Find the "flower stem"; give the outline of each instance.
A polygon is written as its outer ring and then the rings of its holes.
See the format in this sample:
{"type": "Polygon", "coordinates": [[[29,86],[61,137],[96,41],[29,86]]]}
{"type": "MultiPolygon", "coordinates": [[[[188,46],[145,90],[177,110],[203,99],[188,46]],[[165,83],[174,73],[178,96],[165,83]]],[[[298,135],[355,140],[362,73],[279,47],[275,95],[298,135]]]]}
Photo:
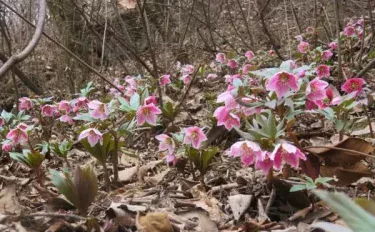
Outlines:
{"type": "Polygon", "coordinates": [[[106,191],[109,192],[110,190],[110,182],[109,175],[106,163],[104,163],[106,162],[102,163],[104,171],[104,178],[106,187],[106,191]]]}

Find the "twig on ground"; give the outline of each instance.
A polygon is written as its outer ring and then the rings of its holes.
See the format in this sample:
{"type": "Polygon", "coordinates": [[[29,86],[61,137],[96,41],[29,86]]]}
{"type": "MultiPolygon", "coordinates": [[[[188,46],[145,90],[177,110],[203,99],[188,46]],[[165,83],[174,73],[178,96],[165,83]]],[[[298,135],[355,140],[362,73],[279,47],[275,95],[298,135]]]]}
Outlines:
{"type": "Polygon", "coordinates": [[[209,192],[211,194],[213,194],[218,192],[222,190],[227,190],[239,187],[239,184],[237,183],[231,183],[223,185],[213,187],[209,192]]]}
{"type": "Polygon", "coordinates": [[[270,209],[276,197],[276,192],[275,188],[272,188],[271,194],[268,202],[267,203],[265,210],[265,213],[268,215],[270,209]]]}
{"type": "Polygon", "coordinates": [[[24,218],[39,217],[58,217],[69,218],[79,220],[86,220],[86,218],[78,215],[71,214],[53,213],[34,213],[26,215],[21,215],[20,218],[24,218]]]}

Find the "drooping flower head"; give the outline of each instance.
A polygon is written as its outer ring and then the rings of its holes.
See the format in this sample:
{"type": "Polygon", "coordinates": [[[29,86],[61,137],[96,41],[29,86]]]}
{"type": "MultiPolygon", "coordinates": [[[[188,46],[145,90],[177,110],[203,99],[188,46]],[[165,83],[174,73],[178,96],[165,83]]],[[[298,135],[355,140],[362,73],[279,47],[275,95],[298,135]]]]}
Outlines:
{"type": "Polygon", "coordinates": [[[91,111],[90,110],[90,114],[93,118],[98,119],[104,120],[108,118],[110,113],[106,104],[101,102],[97,100],[93,100],[88,103],[88,107],[91,111]]]}
{"type": "Polygon", "coordinates": [[[13,145],[14,143],[15,145],[24,143],[28,141],[28,136],[27,132],[19,127],[16,128],[11,130],[10,130],[7,135],[6,138],[12,141],[13,145]]]}
{"type": "Polygon", "coordinates": [[[323,51],[322,55],[322,59],[325,61],[326,61],[330,60],[333,55],[333,54],[330,50],[327,50],[323,51]]]}
{"type": "Polygon", "coordinates": [[[253,51],[248,51],[245,53],[245,57],[249,58],[247,59],[251,61],[255,56],[253,51]]]}
{"type": "Polygon", "coordinates": [[[103,144],[103,135],[100,131],[95,128],[90,128],[81,132],[78,138],[79,142],[80,141],[86,138],[92,148],[93,147],[99,142],[101,144],[103,144]]]}
{"type": "Polygon", "coordinates": [[[2,145],[2,151],[6,152],[10,152],[11,151],[13,147],[11,142],[4,142],[2,145]]]}
{"type": "Polygon", "coordinates": [[[320,100],[315,101],[315,104],[321,109],[328,107],[332,105],[336,105],[340,103],[341,99],[340,95],[335,97],[332,88],[328,87],[325,92],[325,98],[320,100]]]}
{"type": "Polygon", "coordinates": [[[216,54],[216,61],[219,63],[224,64],[226,60],[226,57],[224,53],[220,53],[216,54]]]}
{"type": "Polygon", "coordinates": [[[255,164],[255,168],[258,169],[262,170],[263,173],[266,174],[270,171],[274,164],[274,161],[270,159],[270,153],[265,151],[263,152],[262,152],[258,155],[257,156],[255,164]]]}
{"type": "Polygon", "coordinates": [[[170,76],[171,75],[165,74],[167,75],[162,75],[159,80],[160,87],[161,86],[165,86],[171,83],[170,76]]]}
{"type": "Polygon", "coordinates": [[[80,97],[76,99],[75,98],[72,102],[73,106],[73,112],[76,112],[82,109],[87,109],[88,106],[87,105],[89,101],[88,100],[86,97],[80,97]]]}
{"type": "Polygon", "coordinates": [[[226,107],[229,109],[233,109],[237,107],[238,105],[237,101],[236,100],[231,93],[231,91],[226,91],[217,96],[217,101],[215,102],[220,103],[224,102],[226,107]]]}
{"type": "Polygon", "coordinates": [[[247,167],[248,166],[254,163],[257,157],[261,155],[262,152],[260,148],[256,143],[249,141],[241,141],[233,144],[230,149],[229,154],[230,155],[234,157],[240,157],[241,159],[242,164],[247,167]]]}
{"type": "Polygon", "coordinates": [[[53,117],[56,112],[56,107],[53,105],[45,104],[47,105],[43,105],[41,109],[42,115],[48,117],[53,117]]]}
{"type": "Polygon", "coordinates": [[[219,126],[224,125],[227,130],[229,131],[234,127],[240,127],[240,119],[238,116],[231,112],[231,109],[225,106],[220,106],[222,107],[218,107],[215,111],[213,116],[217,118],[217,125],[219,126]]]}
{"type": "Polygon", "coordinates": [[[164,160],[168,163],[171,163],[175,166],[177,162],[177,157],[173,154],[167,154],[164,158],[166,159],[164,160]]]}
{"type": "Polygon", "coordinates": [[[268,84],[266,85],[266,89],[269,91],[275,91],[279,99],[283,97],[289,90],[292,90],[297,91],[299,88],[297,82],[297,77],[293,74],[282,71],[277,73],[270,79],[268,84]]]}
{"type": "Polygon", "coordinates": [[[316,70],[317,76],[320,78],[329,77],[330,75],[330,67],[326,65],[319,65],[316,70]]]}
{"type": "Polygon", "coordinates": [[[19,99],[19,109],[22,110],[29,110],[33,107],[33,103],[30,98],[24,97],[23,97],[19,99]]]}
{"type": "Polygon", "coordinates": [[[180,78],[182,79],[184,84],[187,85],[191,82],[192,78],[191,75],[184,75],[180,78]]]}
{"type": "Polygon", "coordinates": [[[321,100],[325,98],[326,96],[325,92],[325,88],[329,85],[326,81],[321,80],[317,78],[315,78],[315,79],[308,83],[306,90],[307,98],[311,101],[321,100]]]}
{"type": "Polygon", "coordinates": [[[357,96],[361,93],[363,89],[363,84],[364,86],[365,82],[363,78],[349,78],[351,79],[347,79],[345,83],[343,84],[341,88],[344,92],[349,93],[355,92],[356,90],[356,96],[357,96]]]}
{"type": "Polygon", "coordinates": [[[238,68],[238,64],[236,60],[232,59],[231,58],[228,62],[227,66],[228,64],[228,68],[229,67],[233,69],[234,69],[238,68]]]}
{"type": "Polygon", "coordinates": [[[58,107],[59,110],[65,112],[65,113],[69,113],[71,111],[71,107],[70,102],[66,100],[63,100],[59,102],[58,107]]]}
{"type": "Polygon", "coordinates": [[[301,41],[297,47],[300,53],[305,54],[310,50],[310,44],[308,42],[302,41],[301,41]]]}
{"type": "Polygon", "coordinates": [[[253,66],[249,64],[245,64],[242,68],[242,72],[245,74],[248,74],[250,70],[251,70],[253,66]]]}
{"type": "Polygon", "coordinates": [[[207,79],[209,80],[213,80],[217,78],[219,76],[216,74],[211,73],[207,75],[207,79]]]}
{"type": "Polygon", "coordinates": [[[144,104],[147,105],[153,103],[151,104],[157,105],[157,101],[156,96],[152,95],[147,97],[144,99],[144,104]]]}
{"type": "Polygon", "coordinates": [[[275,169],[280,170],[283,162],[284,163],[289,164],[293,167],[297,168],[299,165],[299,159],[306,160],[306,156],[296,147],[286,142],[282,142],[282,143],[277,145],[274,150],[270,155],[270,159],[273,160],[275,169]]]}
{"type": "Polygon", "coordinates": [[[201,143],[207,140],[207,138],[202,129],[196,126],[192,126],[192,127],[185,128],[184,144],[191,144],[193,148],[198,149],[200,148],[201,143]]]}
{"type": "Polygon", "coordinates": [[[185,65],[182,69],[182,70],[183,75],[188,75],[193,74],[193,73],[195,69],[193,65],[185,65]]]}
{"type": "Polygon", "coordinates": [[[336,50],[338,47],[338,43],[336,42],[331,42],[329,45],[330,49],[332,50],[336,50]]]}
{"type": "Polygon", "coordinates": [[[173,139],[169,136],[165,134],[161,134],[154,137],[159,141],[160,141],[159,146],[159,151],[164,151],[168,150],[169,154],[173,154],[175,149],[175,143],[173,139]]]}
{"type": "Polygon", "coordinates": [[[66,114],[67,115],[63,115],[58,119],[62,122],[67,123],[71,125],[75,124],[74,123],[73,118],[70,116],[66,114]]]}
{"type": "Polygon", "coordinates": [[[150,104],[141,106],[137,111],[136,113],[137,121],[138,125],[142,125],[146,122],[151,125],[156,125],[157,117],[157,115],[161,114],[162,112],[159,108],[152,103],[150,104]]]}
{"type": "Polygon", "coordinates": [[[352,37],[356,35],[356,30],[353,26],[349,25],[350,26],[345,27],[344,32],[345,35],[349,37],[352,37]]]}

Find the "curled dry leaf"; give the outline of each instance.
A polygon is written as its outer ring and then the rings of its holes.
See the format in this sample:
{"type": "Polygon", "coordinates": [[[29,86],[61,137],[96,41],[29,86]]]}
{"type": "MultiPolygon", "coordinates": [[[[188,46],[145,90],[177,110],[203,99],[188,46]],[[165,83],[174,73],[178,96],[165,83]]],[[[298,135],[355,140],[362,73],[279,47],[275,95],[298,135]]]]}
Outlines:
{"type": "Polygon", "coordinates": [[[237,220],[241,219],[240,218],[250,205],[252,199],[252,195],[247,195],[237,194],[239,195],[230,196],[228,197],[228,201],[232,211],[235,219],[237,220]]]}
{"type": "Polygon", "coordinates": [[[135,167],[128,168],[124,170],[118,172],[119,177],[119,181],[124,182],[130,182],[137,173],[139,168],[138,166],[133,166],[135,167]]]}
{"type": "Polygon", "coordinates": [[[353,165],[345,168],[341,167],[330,166],[326,165],[321,167],[320,170],[321,175],[325,177],[332,177],[337,176],[335,177],[339,180],[335,182],[332,182],[332,184],[343,186],[348,185],[357,181],[363,177],[369,177],[373,176],[373,173],[369,170],[367,166],[361,162],[358,162],[353,165]]]}
{"type": "Polygon", "coordinates": [[[7,214],[19,214],[21,211],[21,206],[16,195],[16,192],[15,185],[7,185],[0,193],[0,213],[7,214]]]}
{"type": "Polygon", "coordinates": [[[155,213],[149,213],[144,216],[141,216],[137,217],[138,221],[136,224],[137,226],[138,231],[151,232],[174,232],[171,222],[170,222],[167,214],[165,213],[153,212],[155,213]]]}
{"type": "Polygon", "coordinates": [[[151,161],[139,168],[138,173],[138,180],[143,182],[144,181],[144,177],[145,177],[148,171],[154,169],[157,165],[162,163],[164,161],[162,160],[158,160],[156,161],[151,161]]]}
{"type": "Polygon", "coordinates": [[[154,186],[158,185],[171,170],[172,169],[168,168],[167,169],[159,173],[154,176],[150,177],[144,177],[145,182],[153,186],[154,186]]]}

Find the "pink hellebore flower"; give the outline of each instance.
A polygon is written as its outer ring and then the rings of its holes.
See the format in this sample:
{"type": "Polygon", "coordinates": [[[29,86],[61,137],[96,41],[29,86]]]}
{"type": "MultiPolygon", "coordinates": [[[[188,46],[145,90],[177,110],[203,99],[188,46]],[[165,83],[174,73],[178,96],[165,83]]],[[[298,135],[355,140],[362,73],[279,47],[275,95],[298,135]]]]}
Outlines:
{"type": "Polygon", "coordinates": [[[173,163],[171,164],[176,165],[177,161],[177,157],[173,154],[169,154],[164,157],[167,163],[173,163]]]}
{"type": "Polygon", "coordinates": [[[136,113],[137,121],[138,125],[142,125],[146,122],[151,125],[156,125],[157,118],[157,114],[158,115],[162,113],[162,111],[152,103],[150,104],[141,106],[136,113]]]}
{"type": "MultiPolygon", "coordinates": [[[[261,107],[250,107],[242,106],[241,108],[241,112],[247,117],[257,113],[260,113],[262,109],[261,107]]],[[[261,100],[253,96],[249,97],[246,97],[242,98],[242,101],[246,103],[253,103],[258,101],[261,100]]]]}
{"type": "Polygon", "coordinates": [[[219,76],[216,74],[210,73],[209,75],[208,73],[207,79],[209,80],[213,80],[217,78],[219,76]]]}
{"type": "Polygon", "coordinates": [[[165,86],[171,83],[170,76],[171,75],[162,75],[159,80],[160,86],[165,86]]]}
{"type": "Polygon", "coordinates": [[[315,79],[308,83],[306,90],[307,98],[311,101],[321,100],[325,98],[326,96],[325,92],[325,88],[329,85],[326,81],[323,81],[317,78],[315,78],[315,79]]]}
{"type": "Polygon", "coordinates": [[[227,65],[231,68],[234,69],[238,68],[238,64],[236,60],[232,59],[230,60],[229,60],[227,65]]]}
{"type": "Polygon", "coordinates": [[[17,128],[10,130],[7,135],[6,138],[12,141],[12,143],[16,145],[17,144],[24,143],[28,141],[28,135],[26,131],[18,127],[17,128]]]}
{"type": "Polygon", "coordinates": [[[323,51],[322,55],[322,59],[325,61],[326,61],[330,60],[333,55],[333,54],[330,50],[327,50],[323,51]]]}
{"type": "Polygon", "coordinates": [[[297,73],[297,77],[302,78],[306,76],[306,70],[302,70],[297,73]]]}
{"type": "Polygon", "coordinates": [[[156,96],[152,96],[154,95],[147,97],[144,99],[144,104],[147,105],[153,103],[151,104],[157,105],[157,101],[156,96]]]}
{"type": "Polygon", "coordinates": [[[184,84],[187,85],[191,82],[192,78],[190,75],[183,75],[182,78],[184,84]]]}
{"type": "Polygon", "coordinates": [[[90,114],[93,118],[98,119],[104,120],[108,118],[110,113],[105,103],[103,103],[97,100],[93,100],[88,103],[88,108],[92,110],[90,113],[90,114]]]}
{"type": "Polygon", "coordinates": [[[0,126],[1,128],[4,124],[4,120],[1,116],[0,118],[0,126]]]}
{"type": "Polygon", "coordinates": [[[224,64],[226,60],[226,57],[224,53],[220,53],[216,54],[216,61],[222,64],[224,64]]]}
{"type": "Polygon", "coordinates": [[[74,124],[74,122],[72,118],[73,117],[71,117],[68,115],[63,115],[58,119],[62,122],[64,122],[69,124],[72,125],[74,124]]]}
{"type": "Polygon", "coordinates": [[[356,96],[357,96],[361,93],[363,89],[363,84],[364,86],[365,82],[363,78],[349,78],[351,79],[347,79],[345,83],[343,84],[341,88],[344,92],[349,93],[355,92],[356,90],[356,96]]]}
{"type": "Polygon", "coordinates": [[[9,142],[5,142],[7,143],[3,143],[2,147],[2,151],[6,152],[10,152],[12,149],[12,144],[9,142]]]}
{"type": "Polygon", "coordinates": [[[346,28],[345,26],[344,33],[345,35],[349,37],[351,37],[355,35],[356,33],[356,29],[352,26],[347,26],[346,28]]]}
{"type": "Polygon", "coordinates": [[[240,118],[236,115],[233,113],[232,113],[230,109],[224,106],[220,106],[222,107],[218,107],[215,111],[213,116],[217,118],[217,125],[219,126],[224,125],[227,130],[229,131],[234,127],[240,127],[240,118]]]}
{"type": "Polygon", "coordinates": [[[33,104],[33,102],[31,101],[32,100],[26,97],[23,97],[19,99],[19,109],[22,110],[30,110],[32,108],[33,104]]]}
{"type": "Polygon", "coordinates": [[[224,102],[226,107],[230,109],[233,109],[237,107],[238,105],[237,101],[236,100],[231,93],[231,91],[227,91],[222,93],[217,97],[217,103],[221,103],[224,102]]]}
{"type": "Polygon", "coordinates": [[[60,111],[64,111],[65,113],[69,113],[71,111],[71,107],[69,101],[65,100],[64,100],[60,101],[60,102],[58,106],[58,108],[60,111]]]}
{"type": "Polygon", "coordinates": [[[251,61],[255,56],[253,51],[248,51],[245,53],[245,57],[249,58],[247,59],[251,61]]]}
{"type": "Polygon", "coordinates": [[[298,90],[297,77],[292,74],[285,72],[278,72],[271,78],[269,82],[266,86],[267,91],[275,91],[279,99],[283,97],[290,89],[296,91],[298,90]]]}
{"type": "Polygon", "coordinates": [[[270,155],[270,159],[274,161],[274,165],[275,169],[280,170],[283,162],[291,165],[292,167],[297,168],[299,165],[299,159],[306,160],[306,156],[296,147],[286,142],[277,145],[274,150],[270,155]]]}
{"type": "Polygon", "coordinates": [[[161,134],[154,137],[159,141],[160,141],[159,147],[159,151],[164,151],[168,150],[169,154],[173,154],[173,153],[175,149],[175,144],[173,138],[165,134],[161,134]]]}
{"type": "Polygon", "coordinates": [[[268,55],[273,56],[276,54],[275,50],[269,50],[268,53],[268,55]]]}
{"type": "Polygon", "coordinates": [[[325,98],[321,100],[318,100],[314,103],[321,109],[328,107],[332,105],[336,105],[340,103],[341,99],[340,96],[334,97],[334,94],[332,89],[331,88],[327,88],[325,92],[326,96],[325,98]]]}
{"type": "Polygon", "coordinates": [[[268,174],[268,173],[271,169],[274,164],[273,160],[270,159],[270,153],[268,152],[262,152],[257,156],[255,164],[255,168],[258,169],[262,170],[264,174],[268,174]]]}
{"type": "Polygon", "coordinates": [[[309,51],[310,47],[309,43],[307,42],[301,41],[297,47],[300,53],[305,54],[309,51]]]}
{"type": "Polygon", "coordinates": [[[87,98],[85,97],[80,97],[74,100],[73,101],[73,111],[76,112],[80,110],[81,109],[86,109],[87,107],[88,102],[89,102],[87,98]]]}
{"type": "Polygon", "coordinates": [[[229,154],[234,157],[240,157],[241,159],[242,164],[247,167],[254,163],[257,157],[261,155],[262,152],[260,147],[255,143],[250,141],[241,141],[233,144],[230,149],[229,154]]]}
{"type": "Polygon", "coordinates": [[[192,127],[185,128],[185,132],[184,141],[185,144],[191,144],[193,148],[198,149],[199,149],[202,142],[207,140],[207,138],[202,129],[196,126],[192,126],[192,127]]]}
{"type": "Polygon", "coordinates": [[[316,72],[319,78],[329,77],[330,75],[330,67],[326,65],[319,65],[316,70],[316,72]]]}
{"type": "Polygon", "coordinates": [[[79,142],[80,141],[86,138],[87,138],[88,141],[91,147],[94,147],[99,141],[101,145],[102,143],[103,145],[103,134],[98,130],[94,128],[90,128],[81,132],[78,138],[79,142]]]}
{"type": "Polygon", "coordinates": [[[338,47],[338,43],[336,42],[331,42],[329,45],[330,49],[332,50],[336,50],[338,47]]]}
{"type": "Polygon", "coordinates": [[[252,69],[252,65],[248,64],[246,64],[242,67],[242,71],[244,74],[248,74],[251,69],[252,69]]]}
{"type": "Polygon", "coordinates": [[[52,105],[46,104],[48,105],[43,105],[41,111],[42,111],[42,115],[46,116],[47,117],[53,117],[56,112],[56,107],[52,105]]]}
{"type": "Polygon", "coordinates": [[[188,75],[193,73],[195,69],[193,65],[185,65],[182,69],[182,71],[184,75],[188,75]]]}

